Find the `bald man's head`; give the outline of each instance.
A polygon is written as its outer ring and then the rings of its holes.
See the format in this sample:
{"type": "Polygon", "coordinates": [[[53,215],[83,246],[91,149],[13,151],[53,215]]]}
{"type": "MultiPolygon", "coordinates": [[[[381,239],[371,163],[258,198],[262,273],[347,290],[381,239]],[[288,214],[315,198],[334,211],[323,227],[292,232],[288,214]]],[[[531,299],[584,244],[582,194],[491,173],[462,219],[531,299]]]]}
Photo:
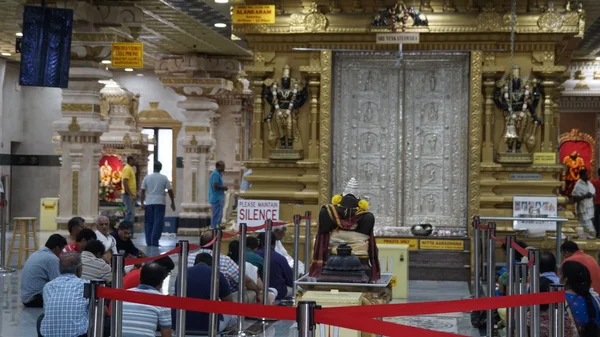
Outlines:
{"type": "MultiPolygon", "coordinates": [[[[202,234],[200,240],[200,245],[204,247],[206,245],[210,243],[213,239],[214,235],[212,230],[208,230],[203,233],[202,234]]],[[[205,247],[206,248],[212,248],[212,244],[211,246],[205,247]]]]}

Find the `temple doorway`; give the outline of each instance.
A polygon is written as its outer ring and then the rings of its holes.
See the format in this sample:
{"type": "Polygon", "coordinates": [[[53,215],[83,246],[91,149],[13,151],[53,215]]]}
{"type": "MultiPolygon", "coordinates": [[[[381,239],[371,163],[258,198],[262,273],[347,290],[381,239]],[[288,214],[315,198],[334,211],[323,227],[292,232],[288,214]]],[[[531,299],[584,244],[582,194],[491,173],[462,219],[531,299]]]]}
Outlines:
{"type": "Polygon", "coordinates": [[[408,226],[424,223],[445,227],[465,227],[467,214],[469,78],[469,56],[465,53],[405,52],[400,62],[396,52],[341,52],[334,55],[333,120],[333,158],[332,173],[334,194],[340,192],[350,178],[355,177],[360,185],[361,197],[368,200],[377,219],[376,226],[381,230],[389,229],[393,233],[393,227],[408,226]]]}

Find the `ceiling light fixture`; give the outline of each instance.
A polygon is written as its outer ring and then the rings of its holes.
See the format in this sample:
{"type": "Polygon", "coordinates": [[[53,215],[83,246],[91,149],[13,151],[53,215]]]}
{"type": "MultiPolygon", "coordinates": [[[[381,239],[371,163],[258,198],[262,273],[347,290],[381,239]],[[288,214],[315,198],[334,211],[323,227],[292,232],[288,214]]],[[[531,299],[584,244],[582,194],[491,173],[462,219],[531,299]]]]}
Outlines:
{"type": "Polygon", "coordinates": [[[224,28],[228,26],[224,23],[216,23],[215,22],[214,27],[219,28],[224,28]]]}
{"type": "Polygon", "coordinates": [[[215,3],[227,3],[230,1],[228,0],[215,0],[215,3]]]}
{"type": "Polygon", "coordinates": [[[11,53],[3,52],[0,54],[3,56],[11,56],[11,53]]]}
{"type": "Polygon", "coordinates": [[[111,64],[111,60],[102,60],[101,63],[104,64],[111,64]]]}
{"type": "Polygon", "coordinates": [[[144,74],[139,73],[137,74],[135,75],[139,77],[144,77],[144,74]]]}
{"type": "Polygon", "coordinates": [[[595,57],[596,61],[600,61],[600,57],[596,57],[596,59],[595,57]]]}
{"type": "Polygon", "coordinates": [[[131,68],[125,68],[124,71],[128,72],[132,72],[135,71],[131,68]]]}
{"type": "Polygon", "coordinates": [[[23,35],[23,33],[21,32],[17,32],[16,35],[18,37],[22,37],[23,35]]]}

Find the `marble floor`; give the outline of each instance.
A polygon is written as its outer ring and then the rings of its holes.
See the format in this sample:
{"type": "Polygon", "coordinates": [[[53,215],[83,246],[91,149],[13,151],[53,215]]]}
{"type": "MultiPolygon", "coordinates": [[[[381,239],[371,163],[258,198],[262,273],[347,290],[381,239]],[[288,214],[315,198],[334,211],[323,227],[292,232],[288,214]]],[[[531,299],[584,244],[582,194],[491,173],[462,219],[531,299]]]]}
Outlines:
{"type": "MultiPolygon", "coordinates": [[[[0,321],[0,337],[37,336],[35,325],[37,317],[41,314],[42,309],[24,308],[19,299],[20,277],[20,270],[14,273],[6,274],[0,274],[0,304],[1,308],[0,321]]],[[[470,324],[470,315],[466,313],[452,313],[440,315],[386,318],[387,321],[467,336],[481,336],[470,324]]],[[[421,281],[411,281],[409,285],[409,299],[404,301],[395,301],[395,303],[410,302],[421,302],[464,299],[470,296],[467,282],[421,281]]],[[[255,321],[247,321],[248,335],[271,337],[289,336],[293,337],[297,335],[294,322],[288,321],[281,321],[265,326],[255,321]]],[[[156,255],[170,250],[174,247],[177,240],[187,240],[194,245],[200,241],[197,237],[167,237],[160,240],[161,247],[146,247],[141,234],[136,234],[133,242],[149,256],[156,255]]],[[[166,281],[170,294],[174,292],[175,269],[173,275],[166,281]]],[[[42,246],[52,233],[48,232],[42,232],[39,237],[39,241],[42,246]]],[[[8,265],[16,266],[16,256],[8,265]]],[[[173,255],[174,260],[177,264],[177,256],[173,255]]]]}

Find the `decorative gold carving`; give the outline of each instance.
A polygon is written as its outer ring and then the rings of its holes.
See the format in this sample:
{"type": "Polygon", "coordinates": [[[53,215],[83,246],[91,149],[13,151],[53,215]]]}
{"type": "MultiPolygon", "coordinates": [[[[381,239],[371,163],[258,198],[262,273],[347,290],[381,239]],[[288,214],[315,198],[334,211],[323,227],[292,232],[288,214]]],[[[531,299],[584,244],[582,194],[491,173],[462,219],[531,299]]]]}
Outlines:
{"type": "Polygon", "coordinates": [[[538,18],[537,24],[540,29],[544,31],[552,31],[552,32],[560,30],[562,28],[564,21],[564,17],[556,12],[556,9],[553,2],[549,2],[548,5],[547,11],[538,18]]]}
{"type": "Polygon", "coordinates": [[[331,0],[330,2],[329,11],[332,13],[339,13],[343,10],[339,7],[339,4],[337,0],[331,0]]]}
{"type": "Polygon", "coordinates": [[[328,203],[330,195],[330,167],[331,149],[330,145],[331,139],[331,109],[332,61],[332,51],[321,51],[321,61],[320,59],[321,68],[320,91],[321,95],[320,99],[321,103],[320,108],[320,136],[319,177],[319,204],[322,205],[328,203]]]}
{"type": "Polygon", "coordinates": [[[269,158],[273,160],[290,160],[295,161],[300,160],[304,158],[304,155],[303,150],[289,149],[271,149],[270,152],[269,158]]]}
{"type": "Polygon", "coordinates": [[[469,186],[469,207],[468,214],[469,218],[475,215],[479,214],[480,184],[481,142],[482,136],[482,122],[481,117],[483,112],[482,105],[482,73],[483,53],[480,51],[475,51],[471,53],[471,70],[470,68],[471,80],[470,89],[471,93],[470,106],[469,137],[469,146],[470,150],[469,159],[469,175],[470,179],[469,186]]]}
{"type": "Polygon", "coordinates": [[[210,127],[204,126],[185,126],[184,129],[187,132],[204,132],[209,133],[211,129],[210,127]]]}
{"type": "Polygon", "coordinates": [[[600,79],[600,71],[594,71],[593,75],[593,79],[596,80],[600,79]]]}
{"type": "MultiPolygon", "coordinates": [[[[566,142],[585,142],[589,144],[591,151],[591,157],[590,164],[591,172],[596,173],[596,142],[592,136],[586,133],[582,132],[578,129],[572,129],[568,132],[564,133],[559,136],[559,148],[566,142]]],[[[562,161],[562,157],[558,159],[562,161]]]]}
{"type": "Polygon", "coordinates": [[[361,13],[365,12],[365,8],[364,8],[361,0],[355,0],[352,2],[352,6],[353,6],[351,10],[354,13],[361,13]]]}
{"type": "Polygon", "coordinates": [[[68,130],[71,132],[79,132],[80,130],[80,126],[77,121],[77,117],[75,116],[73,116],[71,120],[71,122],[68,126],[68,130]]]}
{"type": "Polygon", "coordinates": [[[198,142],[195,135],[193,135],[191,140],[190,141],[190,145],[194,146],[198,146],[199,143],[198,142]]]}
{"type": "Polygon", "coordinates": [[[61,106],[61,111],[64,112],[97,112],[101,111],[100,105],[96,104],[90,104],[68,103],[62,103],[61,106]]]}
{"type": "Polygon", "coordinates": [[[192,172],[192,202],[196,202],[197,192],[197,174],[196,172],[192,172]]]}
{"type": "Polygon", "coordinates": [[[454,1],[452,0],[444,0],[443,11],[446,12],[456,12],[457,10],[454,4],[454,1]]]}
{"type": "Polygon", "coordinates": [[[123,137],[123,143],[126,148],[127,148],[131,147],[132,143],[132,140],[129,134],[130,133],[126,133],[123,137]]]}
{"type": "Polygon", "coordinates": [[[421,0],[420,3],[420,10],[423,12],[433,12],[433,8],[431,7],[430,0],[421,0]]]}
{"type": "Polygon", "coordinates": [[[589,90],[590,88],[586,82],[582,81],[579,82],[574,85],[574,89],[581,90],[589,90]]]}
{"type": "Polygon", "coordinates": [[[79,171],[73,171],[72,174],[72,214],[74,215],[78,215],[78,205],[79,185],[79,171]]]}
{"type": "Polygon", "coordinates": [[[499,29],[504,25],[503,18],[495,9],[493,5],[489,1],[488,4],[484,7],[482,11],[478,16],[476,20],[477,28],[480,31],[495,31],[499,29]]]}
{"type": "Polygon", "coordinates": [[[305,30],[314,33],[314,32],[325,31],[326,27],[327,27],[328,21],[326,16],[319,12],[319,9],[317,3],[313,2],[310,7],[309,14],[306,15],[303,21],[304,22],[305,30]]]}
{"type": "Polygon", "coordinates": [[[529,164],[533,163],[533,153],[517,153],[497,152],[496,155],[496,161],[501,164],[529,164]]]}

